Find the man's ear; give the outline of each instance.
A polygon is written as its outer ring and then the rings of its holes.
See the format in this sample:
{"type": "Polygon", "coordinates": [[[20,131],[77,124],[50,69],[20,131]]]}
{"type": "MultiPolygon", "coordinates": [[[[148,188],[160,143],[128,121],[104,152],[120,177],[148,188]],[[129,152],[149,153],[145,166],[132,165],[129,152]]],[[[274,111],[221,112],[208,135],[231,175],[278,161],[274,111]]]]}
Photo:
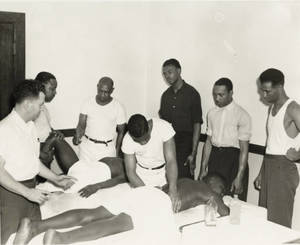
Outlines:
{"type": "Polygon", "coordinates": [[[177,71],[180,76],[181,74],[181,68],[177,68],[177,71]]]}
{"type": "Polygon", "coordinates": [[[30,111],[32,106],[32,104],[30,100],[26,99],[24,99],[23,104],[23,106],[26,111],[30,111]]]}
{"type": "Polygon", "coordinates": [[[114,88],[115,87],[111,88],[110,94],[112,94],[114,90],[114,88]]]}

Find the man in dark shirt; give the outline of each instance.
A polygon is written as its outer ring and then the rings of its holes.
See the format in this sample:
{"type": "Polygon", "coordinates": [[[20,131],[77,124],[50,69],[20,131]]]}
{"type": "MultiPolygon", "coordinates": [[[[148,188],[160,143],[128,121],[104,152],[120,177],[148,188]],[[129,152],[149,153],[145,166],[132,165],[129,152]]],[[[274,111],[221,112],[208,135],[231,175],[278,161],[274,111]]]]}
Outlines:
{"type": "Polygon", "coordinates": [[[161,118],[171,123],[176,133],[175,137],[176,153],[178,168],[178,178],[186,177],[189,178],[193,178],[198,144],[201,131],[201,124],[203,123],[202,116],[201,99],[199,93],[190,85],[185,82],[181,77],[181,67],[179,62],[175,59],[168,59],[163,64],[163,75],[165,79],[170,86],[163,94],[161,98],[161,103],[159,113],[161,118]]]}

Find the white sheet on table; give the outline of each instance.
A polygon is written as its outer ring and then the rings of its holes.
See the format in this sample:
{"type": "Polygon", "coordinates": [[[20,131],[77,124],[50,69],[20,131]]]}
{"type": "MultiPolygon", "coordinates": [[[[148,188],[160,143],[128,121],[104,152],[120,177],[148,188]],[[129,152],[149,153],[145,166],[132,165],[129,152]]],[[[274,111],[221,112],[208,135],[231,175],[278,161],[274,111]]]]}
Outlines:
{"type": "MultiPolygon", "coordinates": [[[[111,178],[111,172],[109,167],[104,163],[98,161],[94,162],[89,162],[80,160],[74,164],[73,165],[68,171],[68,175],[75,177],[77,180],[73,186],[69,189],[64,192],[68,193],[75,193],[87,185],[105,181],[111,178]]],[[[37,188],[46,190],[51,191],[63,191],[62,188],[56,186],[49,182],[44,182],[46,183],[38,184],[37,188]]]]}

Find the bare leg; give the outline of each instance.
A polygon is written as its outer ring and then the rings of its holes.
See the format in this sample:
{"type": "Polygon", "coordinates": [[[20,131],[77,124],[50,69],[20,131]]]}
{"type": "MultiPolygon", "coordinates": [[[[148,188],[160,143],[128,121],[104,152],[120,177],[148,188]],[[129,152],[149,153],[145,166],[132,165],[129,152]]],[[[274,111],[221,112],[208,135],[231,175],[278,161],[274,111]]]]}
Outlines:
{"type": "Polygon", "coordinates": [[[133,229],[133,224],[130,216],[124,213],[118,215],[104,220],[98,220],[90,223],[82,227],[68,232],[60,233],[53,230],[50,230],[46,232],[43,240],[45,245],[56,244],[70,244],[75,242],[79,242],[95,240],[102,237],[107,236],[126,231],[133,229]]]}
{"type": "Polygon", "coordinates": [[[55,156],[55,157],[59,166],[60,166],[64,173],[65,174],[67,173],[69,169],[73,164],[79,160],[76,154],[71,146],[64,140],[57,140],[54,142],[55,156]]]}
{"type": "Polygon", "coordinates": [[[94,209],[81,209],[71,210],[50,218],[41,221],[37,221],[31,220],[27,218],[22,219],[17,232],[14,242],[14,244],[26,244],[35,236],[50,229],[59,229],[72,227],[77,226],[82,226],[94,221],[98,220],[107,219],[115,217],[115,216],[102,206],[94,209]]]}

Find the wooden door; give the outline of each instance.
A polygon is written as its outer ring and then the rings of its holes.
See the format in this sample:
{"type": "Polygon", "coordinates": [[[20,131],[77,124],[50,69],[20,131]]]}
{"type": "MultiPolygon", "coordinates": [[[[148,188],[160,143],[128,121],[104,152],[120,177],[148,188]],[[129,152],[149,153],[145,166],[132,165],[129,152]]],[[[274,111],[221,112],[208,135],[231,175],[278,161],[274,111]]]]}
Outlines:
{"type": "Polygon", "coordinates": [[[14,87],[17,83],[25,78],[25,13],[21,13],[1,12],[0,10],[0,120],[4,118],[11,110],[12,106],[11,94],[14,87]]]}

